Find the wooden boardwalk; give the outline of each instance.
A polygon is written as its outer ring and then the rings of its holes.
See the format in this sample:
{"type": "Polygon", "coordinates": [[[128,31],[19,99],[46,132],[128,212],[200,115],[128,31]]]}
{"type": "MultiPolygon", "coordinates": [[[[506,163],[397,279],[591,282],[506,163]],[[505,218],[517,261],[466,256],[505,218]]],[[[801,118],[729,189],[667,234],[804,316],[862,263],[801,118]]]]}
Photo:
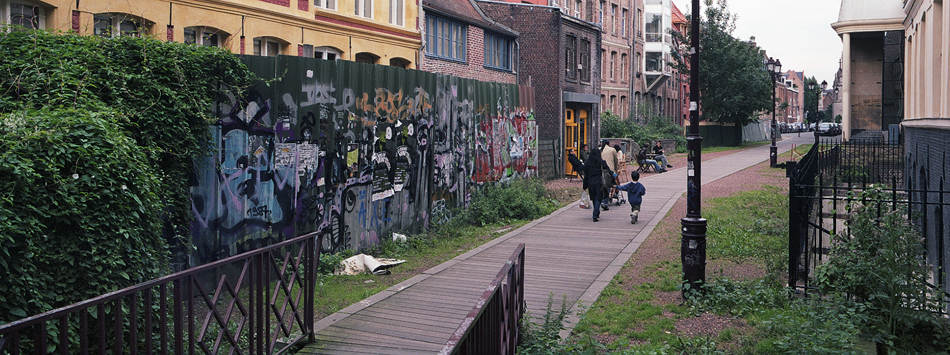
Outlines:
{"type": "MultiPolygon", "coordinates": [[[[647,191],[642,205],[639,224],[629,224],[629,205],[617,206],[601,213],[600,222],[592,222],[590,209],[579,209],[575,203],[533,222],[323,319],[316,323],[317,342],[306,347],[297,354],[436,354],[455,331],[519,243],[525,243],[525,300],[528,312],[536,316],[543,315],[551,295],[557,308],[564,296],[573,314],[567,321],[562,336],[568,335],[576,322],[582,306],[590,306],[667,213],[675,202],[686,190],[686,168],[680,167],[663,174],[645,174],[640,181],[646,185],[647,191]]],[[[702,177],[705,184],[767,160],[769,156],[769,146],[762,146],[702,163],[702,177]]],[[[813,137],[789,137],[778,144],[779,152],[787,151],[793,145],[812,143],[813,137]]],[[[684,216],[686,211],[673,211],[684,216]]]]}

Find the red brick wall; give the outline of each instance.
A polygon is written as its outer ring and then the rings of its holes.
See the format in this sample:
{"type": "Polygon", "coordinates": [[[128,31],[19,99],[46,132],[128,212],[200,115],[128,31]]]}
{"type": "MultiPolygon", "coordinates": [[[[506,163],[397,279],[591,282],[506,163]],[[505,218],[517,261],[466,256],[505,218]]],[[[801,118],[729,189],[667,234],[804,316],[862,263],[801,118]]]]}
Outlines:
{"type": "Polygon", "coordinates": [[[304,52],[304,48],[303,45],[299,44],[297,46],[298,51],[297,49],[297,53],[298,52],[297,56],[303,56],[304,52]]]}
{"type": "Polygon", "coordinates": [[[483,81],[488,81],[512,84],[516,84],[517,76],[512,72],[487,68],[484,65],[484,32],[482,28],[472,26],[468,26],[467,34],[466,63],[462,63],[454,61],[428,56],[424,59],[420,69],[424,71],[444,74],[483,81]]]}
{"type": "Polygon", "coordinates": [[[261,0],[261,1],[269,3],[283,6],[288,7],[290,6],[290,0],[261,0]]]}
{"type": "Polygon", "coordinates": [[[167,41],[174,41],[174,26],[170,25],[167,25],[166,36],[167,37],[167,41]]]}
{"type": "Polygon", "coordinates": [[[244,53],[245,55],[245,38],[246,37],[242,36],[240,38],[240,49],[239,53],[243,55],[244,53]]]}
{"type": "Polygon", "coordinates": [[[309,9],[309,4],[311,0],[298,0],[298,8],[299,10],[308,11],[309,9]]]}
{"type": "Polygon", "coordinates": [[[76,10],[72,10],[72,22],[71,27],[72,31],[78,33],[80,29],[80,12],[76,10]]]}

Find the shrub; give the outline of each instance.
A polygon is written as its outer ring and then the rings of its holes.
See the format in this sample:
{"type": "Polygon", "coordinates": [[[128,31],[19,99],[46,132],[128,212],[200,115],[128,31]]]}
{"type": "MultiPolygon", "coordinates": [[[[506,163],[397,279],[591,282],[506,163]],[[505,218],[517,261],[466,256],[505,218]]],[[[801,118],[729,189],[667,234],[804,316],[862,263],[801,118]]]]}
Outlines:
{"type": "Polygon", "coordinates": [[[182,250],[192,217],[189,185],[194,179],[194,159],[206,155],[210,150],[211,134],[207,126],[217,119],[211,115],[211,104],[229,94],[238,94],[255,79],[243,63],[234,55],[220,48],[190,45],[147,38],[118,37],[114,39],[39,31],[12,31],[7,28],[0,28],[0,79],[0,112],[15,112],[24,108],[65,107],[95,111],[102,107],[107,107],[124,115],[113,122],[138,145],[144,148],[145,160],[162,187],[154,191],[164,203],[163,208],[147,212],[164,216],[166,238],[182,250]]]}
{"type": "Polygon", "coordinates": [[[553,212],[557,204],[547,196],[547,192],[542,181],[536,178],[516,179],[507,183],[487,184],[475,192],[469,205],[462,218],[475,224],[481,226],[495,222],[516,219],[535,219],[553,212]]]}
{"type": "Polygon", "coordinates": [[[623,119],[616,115],[609,112],[603,113],[601,117],[601,136],[608,138],[628,138],[633,140],[640,145],[646,145],[653,141],[663,139],[676,139],[677,152],[685,152],[686,146],[686,139],[683,135],[683,128],[678,125],[674,124],[670,118],[653,115],[647,109],[640,109],[642,119],[633,119],[635,118],[623,119]]]}
{"type": "Polygon", "coordinates": [[[163,275],[168,261],[167,247],[161,236],[161,221],[157,213],[163,206],[159,197],[160,183],[147,162],[145,149],[138,146],[119,129],[119,115],[109,111],[55,109],[38,111],[19,111],[0,115],[0,252],[0,274],[5,279],[0,284],[0,323],[39,313],[163,275]]]}
{"type": "Polygon", "coordinates": [[[855,301],[864,305],[864,313],[867,320],[864,326],[869,336],[879,347],[898,349],[902,351],[929,351],[937,349],[945,349],[950,342],[950,329],[946,320],[938,317],[937,312],[946,306],[943,294],[926,283],[931,273],[930,267],[924,259],[923,239],[910,222],[911,213],[906,204],[895,207],[891,202],[887,191],[878,186],[873,186],[858,196],[846,207],[850,215],[847,233],[835,236],[829,261],[816,269],[816,280],[820,291],[824,294],[845,294],[855,301]]]}

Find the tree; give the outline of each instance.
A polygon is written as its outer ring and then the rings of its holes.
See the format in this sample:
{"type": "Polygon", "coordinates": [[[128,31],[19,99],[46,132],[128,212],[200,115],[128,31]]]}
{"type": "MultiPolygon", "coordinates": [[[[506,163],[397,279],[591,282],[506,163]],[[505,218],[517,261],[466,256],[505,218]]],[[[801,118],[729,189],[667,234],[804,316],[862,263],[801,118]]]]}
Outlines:
{"type": "Polygon", "coordinates": [[[820,112],[824,111],[824,109],[820,107],[819,96],[822,90],[816,79],[812,76],[804,79],[803,87],[804,93],[805,91],[803,106],[805,110],[812,113],[810,122],[818,122],[817,120],[824,117],[823,121],[827,121],[831,117],[829,114],[819,115],[820,112]]]}
{"type": "MultiPolygon", "coordinates": [[[[755,121],[757,113],[773,110],[770,76],[765,67],[763,51],[758,47],[752,37],[747,41],[739,40],[732,35],[736,17],[728,11],[726,0],[705,0],[705,18],[701,19],[700,42],[700,76],[699,81],[702,119],[713,122],[730,123],[745,125],[755,121]]],[[[683,73],[689,73],[688,64],[688,45],[683,45],[679,52],[674,51],[672,65],[683,73]]],[[[690,43],[689,32],[681,33],[673,31],[672,35],[681,43],[686,44],[690,43]]]]}

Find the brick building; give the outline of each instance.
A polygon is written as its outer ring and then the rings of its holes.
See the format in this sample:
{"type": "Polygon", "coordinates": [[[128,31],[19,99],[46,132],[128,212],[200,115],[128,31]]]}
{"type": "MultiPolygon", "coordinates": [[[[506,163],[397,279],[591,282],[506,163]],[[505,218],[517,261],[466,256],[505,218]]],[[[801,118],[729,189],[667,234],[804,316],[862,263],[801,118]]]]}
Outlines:
{"type": "MultiPolygon", "coordinates": [[[[557,162],[553,168],[561,177],[567,170],[566,151],[599,138],[601,71],[600,49],[602,45],[601,29],[598,25],[564,13],[559,7],[485,1],[478,1],[477,5],[491,18],[518,33],[520,71],[518,76],[519,84],[535,87],[535,116],[538,127],[538,140],[543,144],[550,144],[550,149],[540,148],[540,161],[546,161],[544,154],[553,154],[552,161],[557,162]]],[[[549,168],[540,165],[539,169],[544,170],[549,168]]]]}
{"type": "Polygon", "coordinates": [[[513,84],[517,82],[518,62],[516,41],[519,33],[491,20],[474,4],[473,0],[424,0],[423,4],[423,48],[424,56],[420,66],[420,70],[479,80],[513,84]]]}

